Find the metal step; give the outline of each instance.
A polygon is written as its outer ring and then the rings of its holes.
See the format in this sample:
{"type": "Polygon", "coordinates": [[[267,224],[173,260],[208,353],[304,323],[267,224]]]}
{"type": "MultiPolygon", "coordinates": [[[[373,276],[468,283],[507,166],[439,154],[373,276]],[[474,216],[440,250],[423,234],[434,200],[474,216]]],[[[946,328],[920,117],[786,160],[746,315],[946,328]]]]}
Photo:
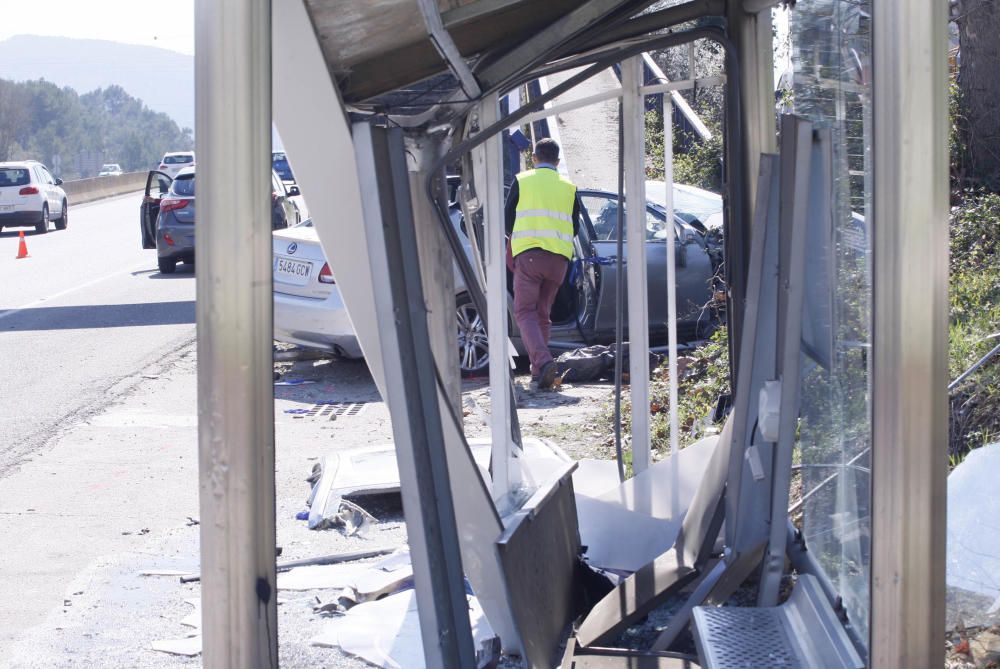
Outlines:
{"type": "Polygon", "coordinates": [[[814,576],[802,574],[798,580],[789,599],[778,607],[722,607],[700,606],[693,610],[694,635],[701,664],[707,669],[769,669],[780,668],[825,669],[864,669],[864,664],[814,576]]]}

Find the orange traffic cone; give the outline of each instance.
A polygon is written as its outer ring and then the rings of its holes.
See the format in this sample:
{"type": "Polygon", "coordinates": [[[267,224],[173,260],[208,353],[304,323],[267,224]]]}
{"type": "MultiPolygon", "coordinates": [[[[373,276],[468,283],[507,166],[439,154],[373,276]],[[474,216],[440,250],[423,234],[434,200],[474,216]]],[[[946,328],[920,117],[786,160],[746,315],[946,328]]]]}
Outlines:
{"type": "Polygon", "coordinates": [[[19,237],[19,241],[18,254],[15,259],[20,259],[24,258],[29,257],[23,231],[20,231],[19,237]]]}

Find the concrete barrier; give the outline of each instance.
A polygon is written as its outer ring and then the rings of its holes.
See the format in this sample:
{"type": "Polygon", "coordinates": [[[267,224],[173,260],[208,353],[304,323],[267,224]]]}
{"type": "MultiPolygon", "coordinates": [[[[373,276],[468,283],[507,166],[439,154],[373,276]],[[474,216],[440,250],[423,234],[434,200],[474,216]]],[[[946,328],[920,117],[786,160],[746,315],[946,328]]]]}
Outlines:
{"type": "Polygon", "coordinates": [[[66,193],[68,202],[71,206],[142,190],[145,186],[148,171],[142,171],[113,176],[95,177],[77,180],[65,181],[61,186],[66,193]]]}

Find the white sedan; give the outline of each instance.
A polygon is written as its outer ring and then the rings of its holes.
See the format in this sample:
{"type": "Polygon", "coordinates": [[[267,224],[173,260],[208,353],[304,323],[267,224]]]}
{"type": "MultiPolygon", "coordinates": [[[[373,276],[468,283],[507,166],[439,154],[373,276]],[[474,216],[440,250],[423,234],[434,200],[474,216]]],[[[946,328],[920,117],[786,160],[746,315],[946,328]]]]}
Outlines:
{"type": "Polygon", "coordinates": [[[333,275],[327,262],[311,220],[306,220],[302,224],[273,232],[274,338],[281,341],[315,349],[325,350],[347,358],[359,358],[363,355],[333,275]]]}

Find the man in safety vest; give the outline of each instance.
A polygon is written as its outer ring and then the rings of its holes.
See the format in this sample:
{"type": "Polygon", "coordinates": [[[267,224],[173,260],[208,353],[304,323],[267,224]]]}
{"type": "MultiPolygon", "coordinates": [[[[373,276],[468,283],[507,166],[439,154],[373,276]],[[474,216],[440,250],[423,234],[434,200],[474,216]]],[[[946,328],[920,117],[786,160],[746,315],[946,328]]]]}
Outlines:
{"type": "Polygon", "coordinates": [[[556,295],[565,277],[569,261],[574,255],[574,238],[578,230],[580,213],[576,186],[558,173],[559,145],[552,139],[542,139],[536,143],[532,157],[534,168],[518,174],[509,191],[505,209],[506,229],[510,237],[514,278],[514,316],[530,359],[532,376],[541,388],[551,387],[557,376],[557,369],[548,347],[551,326],[550,313],[556,295]]]}

